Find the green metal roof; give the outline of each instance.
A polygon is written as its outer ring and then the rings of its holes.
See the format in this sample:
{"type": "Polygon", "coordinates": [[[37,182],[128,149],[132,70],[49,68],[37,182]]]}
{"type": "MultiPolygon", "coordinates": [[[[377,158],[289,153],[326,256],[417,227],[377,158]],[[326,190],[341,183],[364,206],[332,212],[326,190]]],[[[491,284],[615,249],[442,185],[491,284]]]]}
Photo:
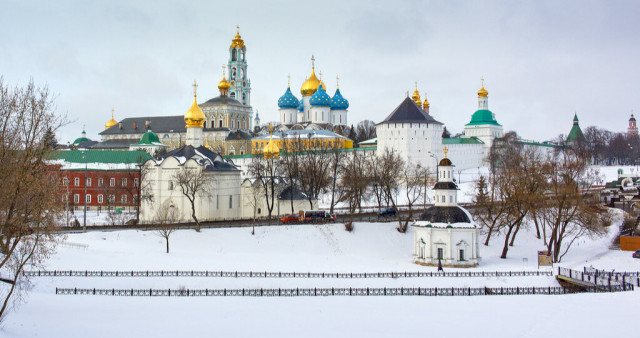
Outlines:
{"type": "Polygon", "coordinates": [[[492,111],[487,110],[477,110],[472,116],[471,122],[466,125],[484,125],[488,124],[502,126],[494,119],[492,111]]]}
{"type": "Polygon", "coordinates": [[[578,123],[577,115],[574,116],[574,121],[573,126],[566,140],[568,142],[573,142],[584,141],[586,140],[582,131],[578,123]]]}
{"type": "Polygon", "coordinates": [[[153,145],[160,142],[159,138],[156,133],[154,133],[150,128],[141,138],[137,145],[153,145]]]}
{"type": "Polygon", "coordinates": [[[442,140],[442,144],[484,144],[484,142],[483,142],[476,137],[457,137],[453,138],[443,138],[442,140]]]}
{"type": "Polygon", "coordinates": [[[75,150],[71,150],[67,151],[59,151],[54,153],[53,159],[60,159],[72,163],[95,163],[116,164],[139,163],[146,161],[152,158],[149,154],[143,151],[125,151],[103,150],[87,150],[83,151],[75,150]],[[83,152],[86,157],[86,162],[83,158],[83,152]]]}

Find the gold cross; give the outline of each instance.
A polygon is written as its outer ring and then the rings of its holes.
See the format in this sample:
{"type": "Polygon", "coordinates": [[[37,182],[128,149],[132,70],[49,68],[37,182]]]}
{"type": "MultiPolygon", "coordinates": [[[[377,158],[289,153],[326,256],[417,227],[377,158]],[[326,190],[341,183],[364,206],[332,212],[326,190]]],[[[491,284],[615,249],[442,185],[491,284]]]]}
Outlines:
{"type": "Polygon", "coordinates": [[[223,71],[223,78],[227,79],[226,78],[226,75],[225,70],[226,72],[226,67],[223,63],[222,67],[223,71]]]}
{"type": "Polygon", "coordinates": [[[336,79],[336,83],[337,87],[336,87],[338,90],[339,86],[339,77],[337,74],[336,79]]]}
{"type": "Polygon", "coordinates": [[[445,158],[447,158],[448,148],[446,147],[444,147],[444,152],[445,158]]]}
{"type": "Polygon", "coordinates": [[[415,87],[417,91],[417,81],[415,81],[415,87]]]}
{"type": "Polygon", "coordinates": [[[319,76],[321,82],[322,80],[322,71],[319,71],[319,76]]]}
{"type": "Polygon", "coordinates": [[[192,86],[193,86],[194,90],[194,97],[198,96],[197,95],[197,88],[198,86],[196,80],[194,80],[194,82],[192,86]]]}
{"type": "Polygon", "coordinates": [[[237,34],[239,34],[239,25],[237,25],[237,34]]]}
{"type": "Polygon", "coordinates": [[[312,64],[312,69],[316,68],[315,67],[315,59],[313,53],[311,58],[312,64]]]}
{"type": "Polygon", "coordinates": [[[481,76],[482,88],[484,83],[484,78],[482,77],[481,76]]]}
{"type": "Polygon", "coordinates": [[[290,87],[290,78],[291,78],[290,74],[288,74],[288,87],[290,87]]]}

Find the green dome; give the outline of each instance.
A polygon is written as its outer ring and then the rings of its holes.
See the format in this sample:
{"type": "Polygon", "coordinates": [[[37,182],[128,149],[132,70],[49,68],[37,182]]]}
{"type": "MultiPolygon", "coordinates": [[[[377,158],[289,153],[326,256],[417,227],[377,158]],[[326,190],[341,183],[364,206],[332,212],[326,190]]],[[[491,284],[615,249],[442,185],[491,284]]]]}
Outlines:
{"type": "Polygon", "coordinates": [[[472,116],[471,121],[466,125],[486,125],[484,124],[500,125],[495,119],[492,112],[488,110],[477,110],[472,116]]]}
{"type": "Polygon", "coordinates": [[[71,144],[76,145],[77,145],[82,142],[88,141],[92,141],[91,140],[85,137],[82,137],[78,138],[71,144]]]}
{"type": "Polygon", "coordinates": [[[136,144],[155,144],[160,143],[159,137],[158,137],[156,133],[149,129],[141,138],[139,142],[136,144]]]}

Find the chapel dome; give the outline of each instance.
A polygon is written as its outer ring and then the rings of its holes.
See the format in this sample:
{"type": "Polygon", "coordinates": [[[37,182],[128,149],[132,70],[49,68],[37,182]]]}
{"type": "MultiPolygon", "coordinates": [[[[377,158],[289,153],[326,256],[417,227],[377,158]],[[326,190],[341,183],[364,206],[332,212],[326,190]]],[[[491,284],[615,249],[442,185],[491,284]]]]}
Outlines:
{"type": "Polygon", "coordinates": [[[311,106],[320,107],[331,107],[331,98],[326,92],[323,85],[321,83],[320,85],[313,95],[311,97],[309,101],[309,102],[311,106]]]}
{"type": "Polygon", "coordinates": [[[445,157],[446,158],[441,159],[439,163],[439,166],[451,166],[453,165],[450,159],[449,159],[445,157]]]}
{"type": "Polygon", "coordinates": [[[112,116],[111,120],[108,121],[105,125],[105,130],[110,128],[115,125],[119,123],[114,119],[113,113],[112,111],[112,116]]]}
{"type": "Polygon", "coordinates": [[[333,98],[331,100],[331,108],[335,110],[345,110],[349,107],[349,103],[341,94],[339,88],[337,88],[333,98]]]}
{"type": "Polygon", "coordinates": [[[435,223],[453,224],[456,223],[467,223],[471,224],[471,220],[467,212],[462,208],[458,206],[432,206],[420,215],[420,220],[435,223]]]}
{"type": "Polygon", "coordinates": [[[290,89],[290,87],[288,87],[284,95],[279,98],[278,103],[279,108],[284,109],[297,109],[300,104],[300,102],[292,93],[290,89]]]}
{"type": "Polygon", "coordinates": [[[159,136],[150,129],[145,133],[144,133],[140,140],[137,144],[155,144],[160,143],[159,136]]]}
{"type": "Polygon", "coordinates": [[[227,79],[223,76],[222,80],[219,82],[218,86],[219,90],[224,91],[225,91],[229,90],[230,86],[230,83],[226,80],[227,79]]]}
{"type": "Polygon", "coordinates": [[[635,116],[634,118],[634,114],[631,114],[631,119],[630,117],[629,121],[636,121],[635,116]]]}
{"type": "Polygon", "coordinates": [[[189,110],[185,114],[184,119],[186,123],[186,127],[202,127],[205,120],[205,116],[204,114],[198,105],[196,99],[196,95],[194,95],[194,100],[192,105],[189,110]]]}
{"type": "Polygon", "coordinates": [[[488,95],[488,91],[484,88],[483,84],[481,88],[478,92],[478,96],[481,97],[487,97],[488,95]]]}
{"type": "Polygon", "coordinates": [[[304,82],[301,88],[301,95],[306,96],[314,94],[317,90],[321,83],[321,82],[317,77],[315,74],[315,70],[313,69],[312,68],[312,72],[308,79],[304,82]]]}
{"type": "Polygon", "coordinates": [[[490,110],[482,109],[481,110],[477,110],[472,116],[471,122],[466,125],[482,125],[486,124],[499,125],[499,124],[496,120],[493,114],[490,110]]]}

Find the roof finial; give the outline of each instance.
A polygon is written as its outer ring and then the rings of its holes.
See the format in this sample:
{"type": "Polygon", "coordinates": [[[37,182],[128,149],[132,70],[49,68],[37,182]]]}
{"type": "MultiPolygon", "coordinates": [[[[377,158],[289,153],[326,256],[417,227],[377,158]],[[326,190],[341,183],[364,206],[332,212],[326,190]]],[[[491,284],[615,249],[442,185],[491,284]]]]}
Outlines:
{"type": "Polygon", "coordinates": [[[444,158],[447,158],[448,149],[445,145],[444,150],[444,158]]]}
{"type": "Polygon", "coordinates": [[[222,64],[224,65],[221,66],[223,70],[223,78],[227,79],[226,78],[226,65],[222,64]]]}
{"type": "Polygon", "coordinates": [[[115,112],[114,108],[111,109],[112,115],[112,119],[114,119],[114,110],[115,112]]]}
{"type": "Polygon", "coordinates": [[[319,74],[319,78],[321,82],[322,80],[322,72],[320,69],[319,74]]]}
{"type": "Polygon", "coordinates": [[[415,82],[415,89],[417,90],[418,89],[417,82],[416,80],[415,82]]]}
{"type": "Polygon", "coordinates": [[[312,69],[315,69],[315,58],[313,54],[312,55],[311,59],[312,63],[312,69]]]}
{"type": "Polygon", "coordinates": [[[192,86],[193,86],[194,90],[194,98],[197,97],[197,88],[198,86],[196,81],[194,78],[194,82],[192,86]]]}
{"type": "Polygon", "coordinates": [[[339,89],[339,77],[340,76],[336,75],[336,89],[339,89]]]}
{"type": "Polygon", "coordinates": [[[484,83],[484,79],[485,78],[481,77],[481,84],[482,82],[481,87],[483,87],[484,83]]]}
{"type": "Polygon", "coordinates": [[[289,72],[288,77],[288,88],[290,88],[290,81],[291,77],[289,72]]]}
{"type": "Polygon", "coordinates": [[[239,34],[239,25],[236,26],[237,30],[237,34],[239,34]]]}

